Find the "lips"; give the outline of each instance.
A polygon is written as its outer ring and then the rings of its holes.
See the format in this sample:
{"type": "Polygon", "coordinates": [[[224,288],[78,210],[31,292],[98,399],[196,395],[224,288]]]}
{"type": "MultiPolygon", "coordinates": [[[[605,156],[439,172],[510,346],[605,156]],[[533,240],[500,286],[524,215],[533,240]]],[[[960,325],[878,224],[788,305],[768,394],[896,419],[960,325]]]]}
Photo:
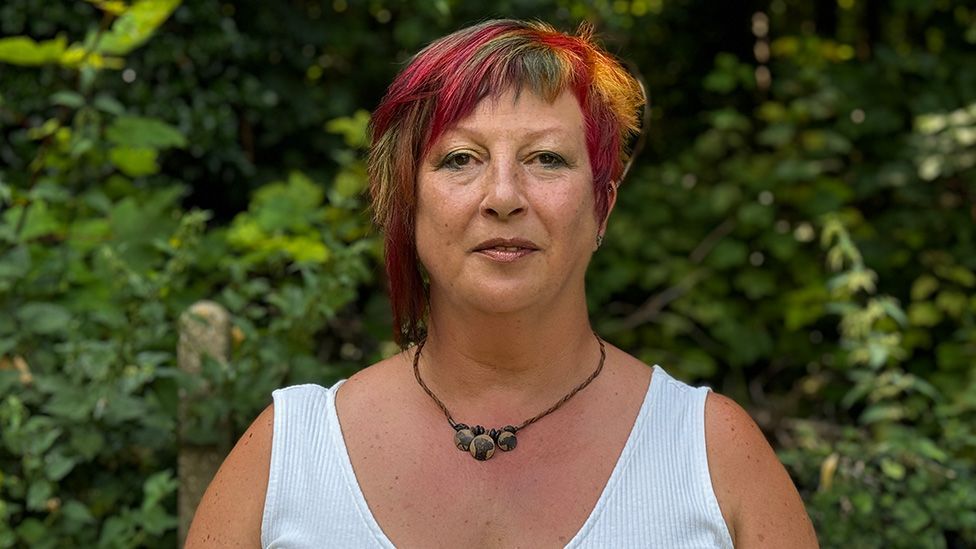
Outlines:
{"type": "Polygon", "coordinates": [[[539,250],[538,246],[529,240],[517,238],[509,239],[496,238],[485,241],[472,248],[472,252],[477,253],[492,260],[506,263],[514,261],[531,254],[539,250]]]}

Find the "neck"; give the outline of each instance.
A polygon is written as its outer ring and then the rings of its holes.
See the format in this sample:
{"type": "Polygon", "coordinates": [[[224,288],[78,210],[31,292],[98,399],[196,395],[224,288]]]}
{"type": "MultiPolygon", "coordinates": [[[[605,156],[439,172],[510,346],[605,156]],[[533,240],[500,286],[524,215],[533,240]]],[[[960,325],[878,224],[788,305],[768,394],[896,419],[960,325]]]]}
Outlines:
{"type": "Polygon", "coordinates": [[[590,375],[599,362],[599,346],[590,327],[584,298],[552,306],[504,314],[465,311],[451,303],[439,306],[436,293],[432,293],[428,336],[420,361],[421,374],[429,386],[448,407],[456,421],[480,421],[502,425],[521,421],[558,400],[590,375]]]}

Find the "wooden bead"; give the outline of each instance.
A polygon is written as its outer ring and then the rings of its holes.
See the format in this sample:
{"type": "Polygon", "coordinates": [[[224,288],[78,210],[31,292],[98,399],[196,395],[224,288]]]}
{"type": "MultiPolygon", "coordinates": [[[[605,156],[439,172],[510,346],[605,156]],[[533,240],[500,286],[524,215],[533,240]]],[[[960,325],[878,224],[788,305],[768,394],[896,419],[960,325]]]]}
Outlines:
{"type": "Polygon", "coordinates": [[[465,451],[469,451],[471,443],[475,436],[473,432],[470,428],[463,428],[456,431],[454,438],[454,443],[459,450],[465,451]]]}
{"type": "Polygon", "coordinates": [[[514,433],[504,430],[498,434],[497,441],[497,446],[504,451],[509,451],[514,449],[517,445],[517,439],[514,433]]]}
{"type": "Polygon", "coordinates": [[[495,444],[491,437],[486,434],[482,434],[477,436],[471,441],[469,450],[473,457],[479,461],[483,461],[491,458],[495,449],[495,444]]]}

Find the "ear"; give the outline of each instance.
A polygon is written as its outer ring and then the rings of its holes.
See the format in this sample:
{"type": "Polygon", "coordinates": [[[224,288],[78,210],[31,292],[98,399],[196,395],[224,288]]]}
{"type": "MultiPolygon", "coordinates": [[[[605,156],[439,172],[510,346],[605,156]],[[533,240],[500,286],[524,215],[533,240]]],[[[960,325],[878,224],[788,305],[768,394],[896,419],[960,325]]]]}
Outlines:
{"type": "Polygon", "coordinates": [[[608,183],[606,192],[608,193],[607,202],[608,204],[607,213],[602,222],[598,232],[599,236],[605,234],[609,217],[613,210],[616,202],[618,193],[617,182],[612,181],[608,183]]]}

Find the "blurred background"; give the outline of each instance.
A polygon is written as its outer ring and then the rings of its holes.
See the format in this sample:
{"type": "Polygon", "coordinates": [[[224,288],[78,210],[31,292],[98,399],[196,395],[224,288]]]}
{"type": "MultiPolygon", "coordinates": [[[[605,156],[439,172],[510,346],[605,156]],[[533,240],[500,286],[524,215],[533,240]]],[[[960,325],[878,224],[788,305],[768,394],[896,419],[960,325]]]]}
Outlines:
{"type": "Polygon", "coordinates": [[[709,385],[741,402],[762,427],[801,490],[824,547],[976,547],[976,8],[963,0],[789,0],[722,2],[702,0],[498,0],[485,7],[459,0],[105,1],[4,0],[0,16],[0,547],[172,547],[178,543],[179,494],[202,490],[208,479],[180,478],[181,449],[215,448],[219,457],[267,403],[274,388],[307,381],[327,385],[394,351],[379,241],[366,209],[363,155],[368,114],[408,57],[434,38],[489,17],[540,18],[566,30],[591,20],[608,48],[644,76],[653,106],[645,146],[621,192],[605,243],[592,261],[588,285],[593,324],[607,340],[691,383],[709,385]],[[180,318],[198,300],[212,300],[230,312],[225,349],[180,370],[180,318]]]}

